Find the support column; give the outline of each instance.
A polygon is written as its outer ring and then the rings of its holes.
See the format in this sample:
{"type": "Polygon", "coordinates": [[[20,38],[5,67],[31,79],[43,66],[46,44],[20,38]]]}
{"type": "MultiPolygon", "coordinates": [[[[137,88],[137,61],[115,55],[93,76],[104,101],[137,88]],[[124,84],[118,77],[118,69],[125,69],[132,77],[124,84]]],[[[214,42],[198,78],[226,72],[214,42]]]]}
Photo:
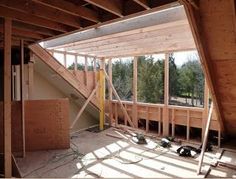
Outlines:
{"type": "Polygon", "coordinates": [[[137,111],[137,63],[138,57],[134,57],[133,64],[133,107],[132,114],[133,122],[136,128],[138,128],[138,124],[137,111]]]}
{"type": "Polygon", "coordinates": [[[165,59],[164,76],[164,101],[163,118],[163,135],[165,136],[169,136],[169,113],[168,109],[169,95],[169,54],[165,54],[165,59]]]}
{"type": "Polygon", "coordinates": [[[99,114],[100,118],[99,117],[100,121],[100,125],[99,126],[100,130],[103,130],[104,129],[105,113],[105,78],[103,68],[105,71],[105,60],[103,57],[100,61],[99,79],[99,96],[100,112],[100,116],[99,114]]]}
{"type": "Polygon", "coordinates": [[[85,58],[85,63],[84,74],[84,78],[85,86],[87,86],[88,82],[88,59],[86,55],[85,58]]]}
{"type": "Polygon", "coordinates": [[[12,177],[12,162],[11,155],[12,151],[11,142],[11,47],[12,27],[12,23],[11,19],[7,18],[5,18],[4,25],[4,101],[3,105],[4,115],[4,170],[5,178],[9,178],[12,177]]]}
{"type": "Polygon", "coordinates": [[[30,60],[28,64],[28,99],[33,99],[33,87],[34,83],[33,85],[34,81],[34,55],[32,52],[30,55],[30,60]]]}
{"type": "Polygon", "coordinates": [[[21,112],[22,128],[22,157],[25,157],[25,103],[24,98],[25,88],[24,88],[25,86],[24,81],[25,83],[24,74],[24,40],[21,40],[20,43],[21,56],[20,71],[21,90],[20,91],[21,93],[20,97],[21,101],[21,112]]]}
{"type": "MultiPolygon", "coordinates": [[[[109,123],[110,127],[112,125],[113,115],[112,100],[112,89],[109,85],[108,89],[109,95],[109,119],[110,117],[109,123]]],[[[108,74],[110,79],[112,80],[112,59],[109,59],[108,64],[108,74]]]]}
{"type": "Polygon", "coordinates": [[[204,134],[206,125],[206,121],[208,116],[209,108],[209,89],[208,87],[206,78],[205,77],[204,90],[204,108],[202,120],[202,142],[203,140],[204,134]]]}

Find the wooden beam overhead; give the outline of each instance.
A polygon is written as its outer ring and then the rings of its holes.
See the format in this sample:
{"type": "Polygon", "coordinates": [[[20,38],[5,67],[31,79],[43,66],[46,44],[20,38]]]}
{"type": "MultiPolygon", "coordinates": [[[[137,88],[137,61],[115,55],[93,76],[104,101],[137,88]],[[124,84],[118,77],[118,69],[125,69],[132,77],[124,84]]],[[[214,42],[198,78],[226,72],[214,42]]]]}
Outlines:
{"type": "MultiPolygon", "coordinates": [[[[46,36],[30,31],[25,30],[21,29],[18,29],[14,27],[12,29],[12,35],[15,36],[24,37],[28,38],[27,37],[38,40],[45,38],[46,38],[46,36]]],[[[4,26],[0,25],[0,33],[3,33],[3,27],[4,26]]]]}
{"type": "Polygon", "coordinates": [[[56,9],[51,8],[43,5],[41,4],[35,3],[31,1],[25,0],[10,1],[8,0],[0,0],[0,5],[4,7],[6,7],[19,11],[26,13],[30,15],[34,15],[40,17],[53,21],[65,24],[76,28],[80,28],[80,22],[78,17],[65,13],[56,9]]]}
{"type": "Polygon", "coordinates": [[[120,3],[116,3],[116,1],[112,0],[84,0],[87,2],[107,11],[120,17],[123,17],[122,12],[122,5],[120,3]]]}
{"type": "Polygon", "coordinates": [[[47,36],[52,36],[59,35],[60,33],[56,31],[41,27],[36,26],[34,25],[28,24],[21,22],[17,21],[13,21],[13,27],[15,28],[24,30],[29,32],[33,32],[39,34],[41,34],[47,36]]]}
{"type": "Polygon", "coordinates": [[[14,10],[11,9],[7,7],[0,6],[0,17],[4,17],[11,18],[14,20],[19,21],[30,24],[46,28],[62,32],[67,32],[72,29],[70,29],[66,26],[60,23],[55,22],[39,17],[38,17],[34,15],[30,15],[26,13],[21,12],[14,10]]]}
{"type": "Polygon", "coordinates": [[[59,46],[62,46],[66,44],[73,43],[80,41],[88,40],[104,36],[121,33],[144,28],[159,25],[164,25],[169,23],[173,23],[177,21],[187,20],[186,19],[186,15],[183,10],[183,7],[180,6],[169,10],[170,9],[168,9],[164,11],[158,11],[154,13],[148,14],[144,16],[137,17],[133,19],[129,19],[125,21],[121,21],[120,23],[112,23],[102,26],[98,28],[92,28],[88,29],[85,31],[81,30],[69,35],[60,37],[56,39],[49,40],[44,43],[45,47],[47,48],[59,46]]]}
{"type": "Polygon", "coordinates": [[[151,9],[150,8],[148,2],[148,0],[132,0],[135,2],[140,5],[147,10],[151,9]]]}
{"type": "Polygon", "coordinates": [[[48,6],[54,8],[72,15],[78,16],[93,22],[100,22],[99,18],[98,17],[98,13],[94,11],[82,6],[78,6],[72,3],[68,2],[64,0],[31,0],[37,3],[40,3],[46,6],[48,6]]]}

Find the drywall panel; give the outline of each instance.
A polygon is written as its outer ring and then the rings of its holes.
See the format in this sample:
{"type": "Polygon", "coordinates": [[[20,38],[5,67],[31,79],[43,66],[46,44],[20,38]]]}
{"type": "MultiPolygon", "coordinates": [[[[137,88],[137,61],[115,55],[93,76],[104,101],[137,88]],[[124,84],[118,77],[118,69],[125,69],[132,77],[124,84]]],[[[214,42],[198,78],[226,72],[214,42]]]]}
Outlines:
{"type": "MultiPolygon", "coordinates": [[[[60,88],[63,86],[58,87],[51,83],[48,79],[52,80],[57,77],[48,74],[47,79],[43,76],[40,74],[44,72],[42,71],[41,70],[39,74],[37,71],[34,71],[34,84],[33,99],[54,99],[65,98],[69,98],[69,118],[70,124],[73,122],[77,114],[81,107],[78,103],[79,98],[78,98],[71,96],[66,95],[66,91],[60,90],[65,88],[60,88]]],[[[93,125],[98,123],[98,121],[86,111],[84,111],[79,120],[75,125],[72,131],[76,131],[80,129],[87,128],[93,125]]]]}

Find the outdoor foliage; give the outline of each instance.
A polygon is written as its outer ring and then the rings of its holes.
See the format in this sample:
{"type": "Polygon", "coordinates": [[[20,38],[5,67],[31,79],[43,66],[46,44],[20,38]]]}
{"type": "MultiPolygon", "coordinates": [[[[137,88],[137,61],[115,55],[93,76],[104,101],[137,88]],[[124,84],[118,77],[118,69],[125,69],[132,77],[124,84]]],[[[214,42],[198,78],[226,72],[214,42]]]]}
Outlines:
{"type": "MultiPolygon", "coordinates": [[[[191,106],[203,106],[204,84],[204,76],[197,56],[189,56],[187,61],[183,65],[179,67],[176,65],[174,57],[172,53],[169,58],[169,96],[171,97],[169,101],[170,104],[178,105],[191,106]]],[[[151,56],[142,56],[138,58],[138,101],[142,102],[151,103],[163,103],[164,99],[164,59],[155,59],[151,56]]],[[[133,64],[132,60],[126,61],[119,60],[114,62],[112,67],[113,73],[112,77],[114,86],[122,100],[132,100],[132,94],[133,64]]]]}

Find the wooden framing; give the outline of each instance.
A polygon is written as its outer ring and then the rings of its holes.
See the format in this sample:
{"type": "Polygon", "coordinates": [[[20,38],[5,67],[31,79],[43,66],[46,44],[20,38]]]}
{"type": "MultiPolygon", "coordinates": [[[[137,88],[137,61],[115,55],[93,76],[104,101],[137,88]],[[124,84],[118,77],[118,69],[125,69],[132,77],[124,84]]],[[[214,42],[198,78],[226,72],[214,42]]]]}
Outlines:
{"type": "Polygon", "coordinates": [[[21,56],[20,71],[21,71],[20,75],[21,79],[21,99],[20,97],[21,101],[21,112],[22,128],[22,156],[25,157],[25,101],[24,97],[25,91],[25,81],[24,74],[25,76],[24,69],[24,42],[22,39],[20,42],[21,56]]]}
{"type": "Polygon", "coordinates": [[[163,116],[163,135],[168,136],[169,134],[169,114],[168,110],[169,96],[169,54],[165,54],[165,58],[164,75],[164,107],[165,105],[163,116]]]}
{"type": "Polygon", "coordinates": [[[79,7],[72,3],[62,0],[33,0],[34,2],[41,3],[50,7],[52,7],[64,12],[68,13],[72,15],[78,16],[91,21],[94,22],[100,22],[97,12],[94,11],[82,6],[79,6],[79,7]]]}
{"type": "Polygon", "coordinates": [[[32,53],[30,53],[30,62],[28,64],[28,99],[32,99],[33,98],[33,94],[34,78],[34,54],[32,53]]]}
{"type": "Polygon", "coordinates": [[[100,121],[99,124],[99,129],[102,130],[104,129],[105,117],[105,79],[104,75],[105,69],[105,59],[101,59],[100,62],[99,79],[99,103],[100,107],[99,120],[100,121]]]}
{"type": "Polygon", "coordinates": [[[120,98],[113,85],[111,80],[107,74],[104,68],[104,72],[106,80],[107,80],[109,85],[112,89],[113,93],[116,97],[118,101],[125,116],[125,117],[128,121],[131,127],[135,127],[126,110],[122,103],[120,98]]]}
{"type": "Polygon", "coordinates": [[[82,107],[78,113],[75,119],[72,123],[70,127],[70,129],[73,129],[74,126],[79,119],[82,114],[87,106],[88,104],[94,96],[100,84],[98,82],[96,86],[91,93],[82,107]]]}
{"type": "Polygon", "coordinates": [[[85,78],[84,81],[86,87],[88,83],[88,58],[89,57],[85,56],[85,64],[84,71],[85,75],[84,76],[85,78]]]}
{"type": "Polygon", "coordinates": [[[150,9],[148,2],[148,0],[132,0],[144,8],[148,10],[150,9]]]}
{"type": "Polygon", "coordinates": [[[12,20],[9,18],[5,18],[4,21],[4,100],[3,104],[4,116],[4,177],[7,178],[11,178],[12,176],[12,163],[11,154],[12,156],[11,137],[11,48],[12,24],[12,20]]]}
{"type": "Polygon", "coordinates": [[[105,0],[85,0],[85,1],[94,5],[103,9],[116,15],[120,17],[123,17],[122,13],[122,9],[120,8],[122,8],[120,3],[116,3],[115,1],[105,0]]]}
{"type": "Polygon", "coordinates": [[[137,129],[138,126],[137,110],[137,80],[138,72],[137,65],[138,57],[134,57],[133,62],[133,107],[132,114],[133,112],[132,116],[134,124],[137,129]]]}
{"type": "Polygon", "coordinates": [[[225,129],[224,124],[224,120],[222,114],[222,107],[219,103],[219,98],[217,95],[217,86],[215,83],[215,77],[213,74],[213,65],[210,56],[209,52],[208,54],[206,43],[204,43],[203,37],[201,34],[201,28],[200,30],[201,25],[199,25],[199,19],[197,19],[198,15],[199,15],[193,8],[186,0],[181,0],[182,4],[184,5],[187,16],[188,19],[190,24],[191,30],[193,34],[194,40],[196,44],[198,52],[200,56],[200,61],[201,59],[202,64],[205,74],[210,90],[211,88],[211,93],[215,106],[218,116],[222,132],[225,129]]]}
{"type": "Polygon", "coordinates": [[[206,130],[205,128],[203,143],[201,153],[199,158],[199,162],[197,170],[197,174],[200,174],[201,173],[201,169],[204,156],[205,151],[206,149],[208,137],[209,130],[211,121],[211,119],[213,111],[213,104],[212,104],[210,109],[206,125],[206,130]]]}
{"type": "MultiPolygon", "coordinates": [[[[109,95],[108,94],[109,98],[108,96],[109,100],[109,117],[110,119],[109,124],[112,125],[113,119],[113,115],[112,100],[112,89],[109,85],[108,91],[109,95]]],[[[111,81],[112,81],[112,59],[108,59],[108,74],[111,81]]]]}

